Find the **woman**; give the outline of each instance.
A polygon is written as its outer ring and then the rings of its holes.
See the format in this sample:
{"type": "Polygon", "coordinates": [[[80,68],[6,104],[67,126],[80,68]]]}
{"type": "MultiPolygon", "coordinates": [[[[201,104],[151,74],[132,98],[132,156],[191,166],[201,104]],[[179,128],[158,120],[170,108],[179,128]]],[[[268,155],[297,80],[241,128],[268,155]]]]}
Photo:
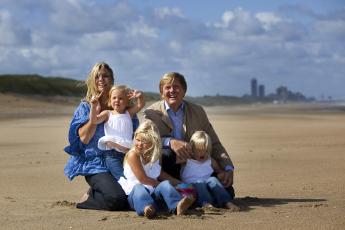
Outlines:
{"type": "MultiPolygon", "coordinates": [[[[114,83],[114,78],[112,69],[105,62],[95,63],[86,81],[87,89],[87,93],[85,98],[76,109],[70,125],[69,134],[69,141],[70,145],[65,148],[66,152],[71,155],[65,167],[65,175],[71,180],[76,176],[83,175],[90,186],[88,193],[83,196],[81,200],[77,205],[77,208],[86,209],[109,210],[120,210],[126,207],[127,199],[125,194],[121,187],[107,169],[104,160],[104,154],[107,154],[107,151],[102,151],[97,148],[98,141],[104,134],[104,128],[103,123],[97,125],[91,123],[89,119],[90,107],[90,102],[93,97],[97,97],[98,101],[96,107],[98,113],[109,108],[107,104],[109,91],[114,83]]],[[[134,126],[138,126],[138,120],[136,116],[133,121],[134,126]]]]}

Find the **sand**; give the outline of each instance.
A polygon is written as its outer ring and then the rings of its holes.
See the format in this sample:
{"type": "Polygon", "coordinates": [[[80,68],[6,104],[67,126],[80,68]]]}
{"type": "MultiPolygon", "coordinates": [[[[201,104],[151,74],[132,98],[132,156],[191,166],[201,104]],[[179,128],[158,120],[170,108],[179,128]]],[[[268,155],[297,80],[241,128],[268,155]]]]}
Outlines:
{"type": "Polygon", "coordinates": [[[235,175],[236,202],[241,208],[242,212],[232,213],[226,210],[194,210],[183,216],[160,215],[157,219],[149,220],[138,216],[132,211],[113,212],[75,209],[74,204],[88,188],[81,176],[71,182],[62,174],[68,155],[63,152],[63,147],[67,145],[67,134],[73,106],[9,96],[0,95],[0,128],[0,229],[170,229],[345,229],[345,112],[341,109],[331,109],[316,105],[265,105],[206,108],[210,118],[223,143],[230,152],[236,168],[235,175]]]}

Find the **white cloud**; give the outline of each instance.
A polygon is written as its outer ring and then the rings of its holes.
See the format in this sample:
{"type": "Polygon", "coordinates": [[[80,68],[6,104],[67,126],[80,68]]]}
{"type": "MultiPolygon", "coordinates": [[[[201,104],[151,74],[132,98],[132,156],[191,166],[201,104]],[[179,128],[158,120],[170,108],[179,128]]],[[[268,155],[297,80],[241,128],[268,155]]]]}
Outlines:
{"type": "MultiPolygon", "coordinates": [[[[185,75],[190,85],[188,93],[195,95],[220,93],[224,94],[241,95],[249,91],[249,80],[253,77],[257,77],[260,83],[266,84],[267,92],[273,92],[278,85],[286,85],[293,90],[301,91],[310,96],[322,94],[345,98],[345,95],[341,86],[345,84],[344,73],[345,48],[343,44],[345,37],[344,10],[332,15],[318,15],[308,10],[298,11],[299,15],[306,14],[309,20],[302,20],[298,17],[293,17],[281,11],[275,12],[253,12],[240,8],[229,10],[218,16],[219,20],[207,23],[190,19],[182,13],[180,8],[159,8],[142,11],[123,1],[100,3],[96,1],[67,0],[55,1],[6,1],[0,9],[0,73],[36,73],[44,75],[59,75],[83,79],[93,64],[101,59],[112,65],[118,77],[119,82],[144,90],[157,92],[159,79],[165,71],[178,71],[185,75]],[[40,12],[36,16],[28,17],[35,10],[40,12]]],[[[290,13],[299,9],[289,8],[290,13]]]]}

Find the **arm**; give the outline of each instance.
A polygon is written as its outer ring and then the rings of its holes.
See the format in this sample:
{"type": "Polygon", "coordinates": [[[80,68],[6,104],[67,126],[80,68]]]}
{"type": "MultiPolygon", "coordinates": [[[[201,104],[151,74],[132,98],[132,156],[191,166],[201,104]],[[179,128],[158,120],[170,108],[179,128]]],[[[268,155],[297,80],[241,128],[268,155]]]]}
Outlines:
{"type": "Polygon", "coordinates": [[[149,185],[155,187],[159,184],[159,181],[158,181],[147,176],[142,166],[140,158],[138,153],[133,150],[129,152],[128,151],[127,162],[131,169],[138,180],[141,184],[149,185]]]}
{"type": "Polygon", "coordinates": [[[165,171],[161,170],[161,175],[160,173],[159,180],[161,181],[168,180],[171,184],[175,186],[183,182],[181,182],[181,181],[173,177],[167,173],[165,171]]]}
{"type": "Polygon", "coordinates": [[[121,152],[126,153],[131,149],[128,148],[123,146],[111,141],[108,141],[105,143],[107,147],[112,148],[116,148],[120,150],[121,152]]]}
{"type": "Polygon", "coordinates": [[[223,171],[220,166],[217,162],[218,161],[215,161],[212,157],[211,159],[211,165],[213,169],[216,173],[221,173],[219,172],[223,171]]]}
{"type": "Polygon", "coordinates": [[[128,109],[128,111],[131,117],[132,117],[142,109],[145,105],[145,101],[143,92],[135,90],[133,90],[129,95],[129,99],[135,98],[136,100],[136,104],[128,109]]]}
{"type": "Polygon", "coordinates": [[[94,96],[90,101],[90,109],[89,120],[82,126],[78,129],[78,134],[82,143],[87,144],[88,144],[94,135],[95,132],[97,127],[97,115],[100,113],[101,109],[100,101],[99,100],[103,93],[102,91],[98,96],[94,96]]]}

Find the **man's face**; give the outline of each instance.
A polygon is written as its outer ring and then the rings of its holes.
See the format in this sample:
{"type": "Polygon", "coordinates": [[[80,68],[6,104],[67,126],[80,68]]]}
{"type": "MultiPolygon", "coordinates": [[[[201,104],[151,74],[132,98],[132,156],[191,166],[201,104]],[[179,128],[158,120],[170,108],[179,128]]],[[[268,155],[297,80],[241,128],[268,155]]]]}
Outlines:
{"type": "Polygon", "coordinates": [[[165,84],[163,87],[162,92],[162,96],[164,100],[168,103],[169,107],[173,109],[176,112],[179,107],[183,101],[184,95],[185,97],[185,92],[181,84],[178,80],[175,80],[171,83],[165,84]]]}

